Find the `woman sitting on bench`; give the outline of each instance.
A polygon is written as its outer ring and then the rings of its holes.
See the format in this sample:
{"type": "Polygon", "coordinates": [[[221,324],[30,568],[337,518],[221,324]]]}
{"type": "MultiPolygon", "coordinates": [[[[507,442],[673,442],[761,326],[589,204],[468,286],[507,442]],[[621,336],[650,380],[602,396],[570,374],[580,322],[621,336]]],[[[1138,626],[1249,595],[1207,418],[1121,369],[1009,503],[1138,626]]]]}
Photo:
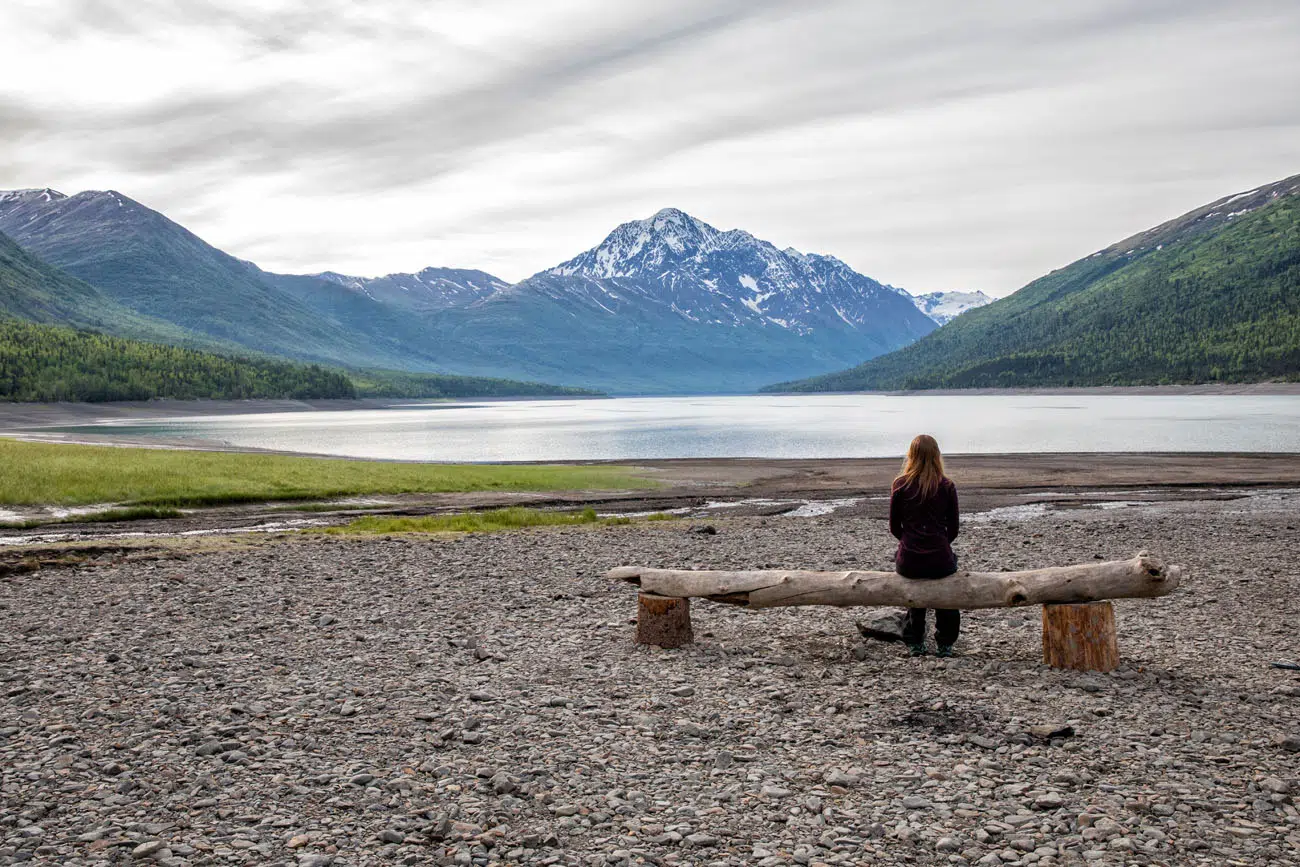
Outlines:
{"type": "MultiPolygon", "coordinates": [[[[900,540],[895,557],[897,572],[904,577],[914,579],[937,579],[953,574],[957,569],[957,559],[951,547],[959,532],[959,508],[955,485],[944,474],[944,467],[938,444],[932,436],[922,434],[912,439],[901,474],[893,481],[890,505],[890,532],[900,540]]],[[[960,626],[960,611],[936,608],[935,615],[937,656],[952,657],[960,626]]],[[[904,637],[912,656],[924,656],[927,608],[910,608],[904,630],[904,637]]]]}

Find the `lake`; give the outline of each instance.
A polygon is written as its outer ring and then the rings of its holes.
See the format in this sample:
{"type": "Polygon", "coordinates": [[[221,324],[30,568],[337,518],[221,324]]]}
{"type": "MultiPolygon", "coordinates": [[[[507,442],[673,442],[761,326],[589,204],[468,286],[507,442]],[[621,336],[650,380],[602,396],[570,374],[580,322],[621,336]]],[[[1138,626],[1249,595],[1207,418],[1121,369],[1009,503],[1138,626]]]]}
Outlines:
{"type": "Polygon", "coordinates": [[[229,445],[363,458],[466,462],[729,457],[806,458],[898,456],[916,433],[932,433],[948,453],[1119,452],[1300,452],[1300,395],[1105,395],[1091,394],[941,395],[775,395],[435,403],[413,403],[376,410],[275,413],[156,419],[56,428],[61,432],[165,438],[199,438],[229,445]]]}

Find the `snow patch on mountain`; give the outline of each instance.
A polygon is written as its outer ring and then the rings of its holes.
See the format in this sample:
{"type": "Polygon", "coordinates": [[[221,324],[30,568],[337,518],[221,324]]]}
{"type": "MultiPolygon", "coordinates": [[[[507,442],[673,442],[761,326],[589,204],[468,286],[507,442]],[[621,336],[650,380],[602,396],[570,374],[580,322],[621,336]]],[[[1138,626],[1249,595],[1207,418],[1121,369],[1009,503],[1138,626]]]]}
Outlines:
{"type": "Polygon", "coordinates": [[[64,193],[48,188],[29,188],[4,191],[0,191],[0,204],[8,202],[29,201],[47,203],[68,198],[64,193]]]}
{"type": "Polygon", "coordinates": [[[968,292],[954,291],[928,293],[911,297],[916,307],[940,325],[945,324],[968,310],[983,306],[996,300],[979,291],[968,292]]]}

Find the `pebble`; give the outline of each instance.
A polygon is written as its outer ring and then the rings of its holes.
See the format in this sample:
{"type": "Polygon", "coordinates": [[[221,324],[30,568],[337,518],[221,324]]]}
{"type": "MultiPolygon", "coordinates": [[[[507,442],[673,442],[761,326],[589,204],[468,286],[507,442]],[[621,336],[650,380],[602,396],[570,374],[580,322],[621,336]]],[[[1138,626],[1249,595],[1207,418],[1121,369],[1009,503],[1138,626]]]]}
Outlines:
{"type": "Polygon", "coordinates": [[[150,858],[161,852],[168,845],[163,841],[155,840],[142,843],[133,848],[131,854],[133,858],[138,859],[150,858]]]}

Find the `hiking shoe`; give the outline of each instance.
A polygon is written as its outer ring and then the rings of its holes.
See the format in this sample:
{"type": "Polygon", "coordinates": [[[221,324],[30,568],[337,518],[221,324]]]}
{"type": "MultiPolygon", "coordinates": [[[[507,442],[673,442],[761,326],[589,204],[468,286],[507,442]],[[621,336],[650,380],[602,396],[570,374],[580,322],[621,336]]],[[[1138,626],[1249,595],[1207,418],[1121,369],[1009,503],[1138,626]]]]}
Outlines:
{"type": "Polygon", "coordinates": [[[926,648],[924,643],[908,644],[909,655],[912,657],[920,657],[926,655],[926,648]]]}
{"type": "Polygon", "coordinates": [[[936,656],[943,658],[950,658],[956,655],[952,644],[948,644],[946,645],[937,645],[936,656]]]}

